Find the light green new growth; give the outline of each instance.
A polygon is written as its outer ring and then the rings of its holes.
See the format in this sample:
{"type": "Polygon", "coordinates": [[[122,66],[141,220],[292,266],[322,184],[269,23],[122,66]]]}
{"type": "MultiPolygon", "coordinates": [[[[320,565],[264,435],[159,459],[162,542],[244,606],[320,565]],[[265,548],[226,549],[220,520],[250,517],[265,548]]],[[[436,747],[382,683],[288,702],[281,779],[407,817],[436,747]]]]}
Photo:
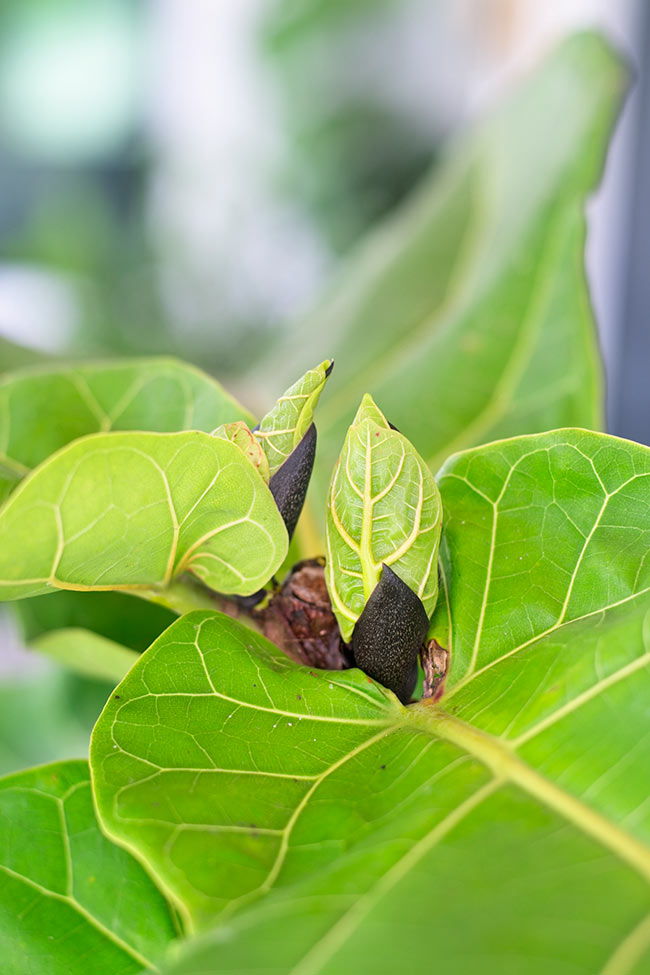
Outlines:
{"type": "Polygon", "coordinates": [[[348,433],[331,481],[327,517],[327,537],[328,553],[326,578],[332,604],[344,641],[350,639],[356,622],[380,577],[383,563],[388,565],[421,599],[429,616],[435,607],[438,586],[437,557],[441,527],[442,507],[438,490],[430,470],[407,439],[391,427],[370,396],[366,394],[348,433]]]}
{"type": "Polygon", "coordinates": [[[332,360],[325,360],[315,368],[308,371],[281,396],[274,407],[262,420],[255,434],[263,447],[269,462],[271,476],[275,473],[303,438],[313,420],[314,411],[331,370],[332,360]]]}
{"type": "Polygon", "coordinates": [[[270,479],[270,472],[268,459],[261,444],[244,421],[234,421],[222,425],[213,431],[213,436],[218,438],[227,440],[235,444],[244,454],[257,470],[267,484],[270,479]]]}

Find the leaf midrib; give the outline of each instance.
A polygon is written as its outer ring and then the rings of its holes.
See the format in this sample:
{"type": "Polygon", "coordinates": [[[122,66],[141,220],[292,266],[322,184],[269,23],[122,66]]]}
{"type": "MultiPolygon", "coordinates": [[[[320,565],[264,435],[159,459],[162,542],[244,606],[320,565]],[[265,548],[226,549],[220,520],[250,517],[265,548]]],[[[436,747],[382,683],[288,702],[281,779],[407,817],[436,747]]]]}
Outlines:
{"type": "MultiPolygon", "coordinates": [[[[650,887],[650,848],[575,797],[566,792],[521,760],[505,742],[470,725],[429,702],[422,702],[406,709],[406,724],[417,728],[427,734],[455,745],[489,769],[493,777],[460,804],[416,843],[364,894],[340,917],[290,971],[290,975],[317,975],[352,935],[370,909],[403,878],[414,865],[479,805],[506,784],[515,785],[604,846],[632,868],[650,887]]],[[[626,939],[647,935],[646,918],[626,939]]],[[[616,957],[616,951],[609,962],[612,975],[611,963],[616,957]]]]}
{"type": "Polygon", "coordinates": [[[515,784],[607,847],[624,860],[650,884],[650,848],[578,799],[562,789],[517,756],[513,748],[504,741],[469,724],[434,705],[424,702],[409,708],[409,715],[414,724],[430,734],[456,745],[474,757],[491,770],[496,778],[515,784]]]}

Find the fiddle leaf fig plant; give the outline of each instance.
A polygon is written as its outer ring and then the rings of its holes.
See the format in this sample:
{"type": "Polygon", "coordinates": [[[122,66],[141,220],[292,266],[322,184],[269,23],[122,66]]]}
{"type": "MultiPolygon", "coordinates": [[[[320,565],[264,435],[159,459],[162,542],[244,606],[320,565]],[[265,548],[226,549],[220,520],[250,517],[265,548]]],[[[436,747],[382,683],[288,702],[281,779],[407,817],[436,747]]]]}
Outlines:
{"type": "Polygon", "coordinates": [[[593,184],[621,83],[621,66],[597,38],[570,40],[445,170],[432,195],[429,189],[353,263],[330,310],[341,380],[327,358],[292,384],[259,423],[207,376],[171,361],[46,368],[6,375],[0,386],[3,504],[0,508],[0,597],[12,606],[61,602],[51,632],[36,631],[35,647],[61,665],[111,682],[84,761],[60,762],[0,779],[0,952],[8,975],[147,972],[162,975],[361,975],[437,969],[450,975],[641,975],[650,969],[650,709],[650,448],[596,432],[598,367],[581,265],[584,196],[593,184]],[[338,463],[315,464],[317,486],[330,485],[322,505],[305,501],[317,448],[315,416],[326,416],[325,458],[337,433],[338,463]],[[104,595],[119,609],[120,629],[92,622],[104,595]]]}

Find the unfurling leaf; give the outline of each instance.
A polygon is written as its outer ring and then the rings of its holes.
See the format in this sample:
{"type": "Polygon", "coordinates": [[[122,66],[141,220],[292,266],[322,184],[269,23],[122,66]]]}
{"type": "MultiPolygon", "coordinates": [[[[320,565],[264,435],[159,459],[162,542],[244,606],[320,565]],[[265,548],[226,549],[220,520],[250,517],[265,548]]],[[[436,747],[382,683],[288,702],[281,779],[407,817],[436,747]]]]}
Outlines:
{"type": "Polygon", "coordinates": [[[258,471],[266,483],[269,483],[270,475],[269,464],[265,453],[260,443],[244,421],[234,421],[222,425],[213,431],[213,436],[230,441],[239,448],[258,471]]]}
{"type": "Polygon", "coordinates": [[[327,522],[328,556],[326,577],[332,603],[344,640],[349,641],[355,626],[382,575],[382,566],[388,566],[421,601],[428,618],[436,603],[438,585],[437,560],[442,511],[440,496],[431,472],[407,439],[391,427],[370,396],[366,395],[350,428],[330,486],[327,522]]]}
{"type": "Polygon", "coordinates": [[[268,458],[271,476],[276,473],[295,449],[301,442],[312,425],[315,408],[325,384],[333,368],[333,361],[326,360],[318,366],[310,370],[288,389],[279,399],[271,411],[263,418],[255,432],[268,458]]]}
{"type": "Polygon", "coordinates": [[[164,587],[183,572],[192,573],[217,592],[249,595],[267,583],[284,559],[288,545],[287,532],[268,486],[234,443],[197,431],[173,434],[109,433],[83,438],[64,448],[29,475],[0,510],[0,599],[16,599],[57,589],[129,589],[164,587]]]}

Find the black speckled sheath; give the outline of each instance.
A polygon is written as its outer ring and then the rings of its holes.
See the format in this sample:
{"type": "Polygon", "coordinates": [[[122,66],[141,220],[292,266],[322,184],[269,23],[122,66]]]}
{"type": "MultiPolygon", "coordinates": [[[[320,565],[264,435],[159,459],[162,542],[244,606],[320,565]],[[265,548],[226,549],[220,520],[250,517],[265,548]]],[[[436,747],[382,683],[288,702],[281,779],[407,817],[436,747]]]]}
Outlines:
{"type": "Polygon", "coordinates": [[[381,578],[368,600],[354,628],[351,644],[355,664],[369,676],[394,692],[403,704],[408,703],[417,682],[418,654],[426,636],[429,621],[421,600],[388,566],[384,565],[381,578]]]}
{"type": "Polygon", "coordinates": [[[270,480],[269,487],[285,524],[290,540],[295,529],[298,519],[303,507],[314,463],[317,437],[315,425],[312,423],[299,443],[270,480]]]}

